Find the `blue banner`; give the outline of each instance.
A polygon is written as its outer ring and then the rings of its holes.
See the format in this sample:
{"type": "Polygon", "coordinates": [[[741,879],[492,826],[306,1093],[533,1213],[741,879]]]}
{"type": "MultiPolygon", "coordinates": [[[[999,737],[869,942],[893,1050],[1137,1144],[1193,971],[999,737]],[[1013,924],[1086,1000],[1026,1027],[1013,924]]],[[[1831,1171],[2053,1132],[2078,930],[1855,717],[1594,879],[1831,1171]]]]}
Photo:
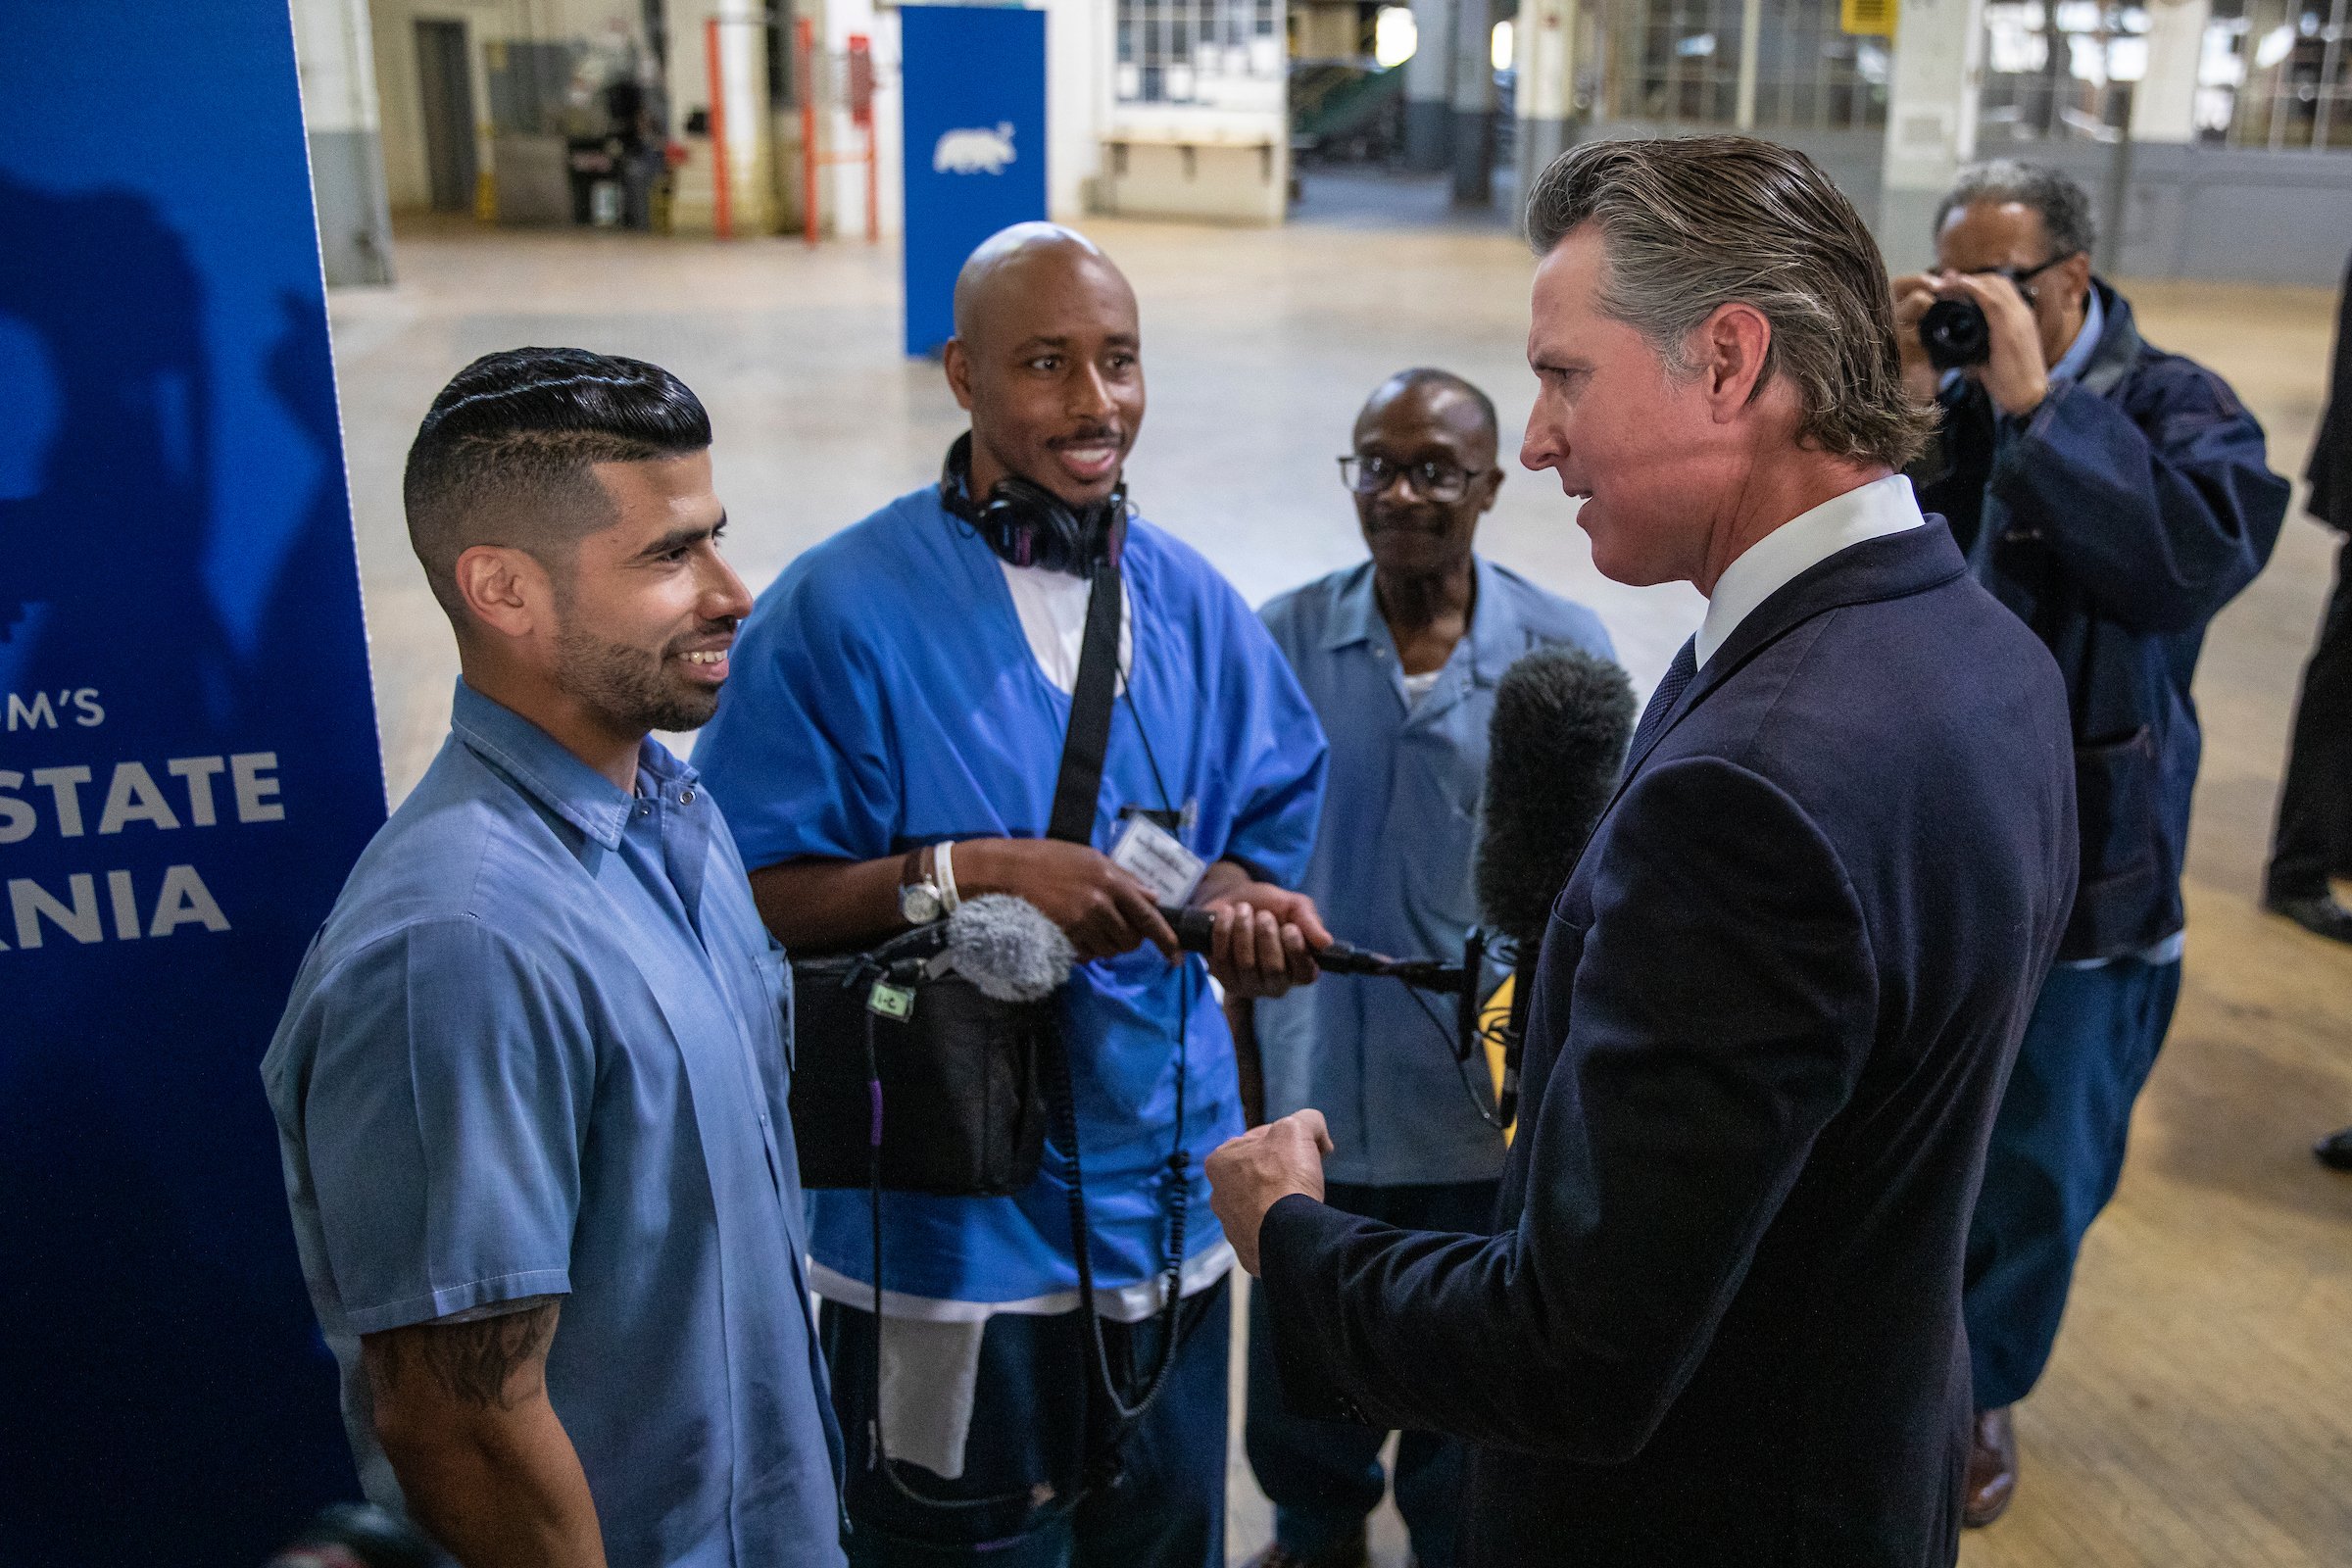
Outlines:
{"type": "Polygon", "coordinates": [[[336,1405],[336,1383],[300,1278],[259,1064],[303,951],[385,808],[286,0],[75,0],[10,7],[0,67],[0,1563],[83,1567],[166,1563],[254,1568],[322,1500],[358,1494],[336,1405]]]}
{"type": "Polygon", "coordinates": [[[905,6],[901,10],[903,58],[906,348],[910,356],[936,353],[954,333],[952,302],[955,275],[979,242],[1004,226],[1048,217],[1045,12],[995,7],[905,6]]]}

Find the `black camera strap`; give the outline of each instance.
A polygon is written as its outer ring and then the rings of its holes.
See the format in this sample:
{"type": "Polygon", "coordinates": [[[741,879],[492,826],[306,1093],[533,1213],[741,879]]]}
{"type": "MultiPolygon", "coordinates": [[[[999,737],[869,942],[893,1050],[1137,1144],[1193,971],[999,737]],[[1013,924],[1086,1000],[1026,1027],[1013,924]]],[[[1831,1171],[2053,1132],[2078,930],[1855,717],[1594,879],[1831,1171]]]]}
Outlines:
{"type": "MultiPolygon", "coordinates": [[[[1086,1461],[1085,1474],[1044,1515],[1032,1515],[1031,1530],[1061,1516],[1115,1475],[1125,1437],[1164,1388],[1180,1341],[1181,1280],[1189,1203],[1189,1157],[1183,1151],[1186,1065],[1183,1037],[1189,1025],[1190,974],[1179,972],[1185,1004],[1180,1005],[1176,1096],[1178,1152],[1169,1159],[1172,1181],[1161,1343],[1140,1390],[1124,1396],[1114,1379],[1096,1302],[1072,1078],[1066,1046],[1054,1031],[1046,1068],[1046,1098],[1051,1131],[1063,1155],[1079,1303],[1091,1364],[1085,1387],[1108,1400],[1113,1417],[1108,1438],[1086,1461]]],[[[1108,547],[1094,567],[1083,638],[1047,838],[1092,845],[1118,682],[1120,629],[1125,612],[1121,561],[1126,530],[1124,514],[1113,516],[1108,547]]],[[[874,1463],[894,1491],[918,1506],[955,1510],[991,1507],[1027,1499],[1027,1493],[970,1498],[943,1498],[921,1493],[901,1476],[884,1448],[880,1367],[883,1310],[880,1142],[878,1130],[873,1142],[869,1219],[874,1278],[871,1300],[875,1337],[872,1378],[874,1463]]],[[[868,1068],[878,1082],[871,1014],[864,1040],[868,1068]]]]}
{"type": "Polygon", "coordinates": [[[1122,538],[1116,537],[1093,570],[1083,640],[1047,837],[1076,844],[1092,844],[1119,672],[1117,658],[1124,598],[1119,557],[1122,538]]]}
{"type": "MultiPolygon", "coordinates": [[[[1119,639],[1124,607],[1121,565],[1126,519],[1114,515],[1108,546],[1094,568],[1085,628],[1048,836],[1067,842],[1092,845],[1119,674],[1119,639]]],[[[1048,1080],[1050,1124],[1064,1156],[1071,1214],[1073,1256],[1086,1333],[1095,1365],[1093,1383],[1116,1416],[1113,1449],[1161,1391],[1176,1348],[1189,1183],[1180,1170],[1172,1197],[1162,1344],[1140,1392],[1123,1397],[1112,1375],[1096,1305],[1073,1088],[1066,1045],[1057,1039],[1048,1080]]],[[[1177,1072],[1177,1139],[1182,1148],[1185,1065],[1180,1037],[1177,1072]]],[[[1179,974],[1179,986],[1189,985],[1189,975],[1179,974]]]]}

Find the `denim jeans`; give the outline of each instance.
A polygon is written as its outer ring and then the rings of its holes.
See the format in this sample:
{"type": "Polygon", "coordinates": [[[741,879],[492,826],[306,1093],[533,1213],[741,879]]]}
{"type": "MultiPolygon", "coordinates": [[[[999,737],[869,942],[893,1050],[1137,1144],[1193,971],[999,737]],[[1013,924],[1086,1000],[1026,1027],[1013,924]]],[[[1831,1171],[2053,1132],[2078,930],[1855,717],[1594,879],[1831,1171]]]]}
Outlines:
{"type": "MultiPolygon", "coordinates": [[[[847,1453],[850,1563],[857,1568],[986,1562],[992,1568],[1219,1568],[1224,1559],[1224,1505],[1232,1306],[1229,1278],[1183,1300],[1177,1351],[1158,1396],[1123,1438],[1088,1368],[1094,1353],[1078,1311],[1050,1316],[999,1313],[986,1324],[963,1475],[951,1482],[915,1465],[896,1465],[898,1477],[928,1498],[980,1502],[975,1507],[926,1508],[903,1496],[872,1464],[874,1320],[869,1313],[827,1300],[819,1325],[847,1453]]],[[[1162,1342],[1161,1317],[1135,1324],[1101,1323],[1112,1376],[1126,1398],[1147,1379],[1162,1342]]]]}

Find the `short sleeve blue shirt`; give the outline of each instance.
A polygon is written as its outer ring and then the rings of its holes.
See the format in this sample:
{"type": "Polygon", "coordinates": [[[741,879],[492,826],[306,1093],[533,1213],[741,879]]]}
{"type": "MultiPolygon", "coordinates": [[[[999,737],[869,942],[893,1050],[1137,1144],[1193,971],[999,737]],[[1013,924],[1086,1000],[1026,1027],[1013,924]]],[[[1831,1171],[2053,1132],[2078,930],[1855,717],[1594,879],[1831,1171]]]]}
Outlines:
{"type": "MultiPolygon", "coordinates": [[[[761,596],[739,635],[719,711],[694,753],[754,867],[811,856],[865,861],[942,839],[1042,836],[1049,820],[1070,703],[1033,659],[997,558],[926,489],[906,496],[801,556],[761,596]]],[[[1319,808],[1325,760],[1322,732],[1288,667],[1249,607],[1198,554],[1139,519],[1131,525],[1121,564],[1134,631],[1127,694],[1115,705],[1094,841],[1106,850],[1125,806],[1185,813],[1178,835],[1202,859],[1235,858],[1283,883],[1302,872],[1319,808]]],[[[1188,1257],[1220,1242],[1200,1169],[1205,1153],[1242,1129],[1231,1037],[1197,957],[1172,967],[1151,948],[1081,967],[1062,993],[1098,1288],[1114,1289],[1152,1279],[1165,1257],[1167,1158],[1180,1146],[1191,1154],[1188,1257]],[[1188,1031],[1185,1126],[1175,1121],[1175,1035],[1181,1017],[1188,1031]]],[[[997,1200],[893,1194],[885,1207],[886,1288],[934,1300],[1006,1304],[1073,1289],[1069,1209],[1054,1154],[1027,1193],[997,1200]]],[[[870,1285],[867,1196],[858,1191],[810,1194],[812,1254],[826,1269],[870,1285]]]]}
{"type": "MultiPolygon", "coordinates": [[[[1472,869],[1496,683],[1512,662],[1537,647],[1565,645],[1613,659],[1611,642],[1596,615],[1481,558],[1471,626],[1424,697],[1409,701],[1393,636],[1378,606],[1370,563],[1333,574],[1269,602],[1262,613],[1331,738],[1330,778],[1317,841],[1301,889],[1314,899],[1334,933],[1357,945],[1404,957],[1456,958],[1477,916],[1472,869]]],[[[1433,1003],[1437,1023],[1393,980],[1327,975],[1312,986],[1253,1004],[1270,1115],[1312,1106],[1323,1112],[1336,1147],[1324,1167],[1333,1181],[1364,1185],[1415,1185],[1485,1180],[1499,1176],[1504,1151],[1499,1135],[1479,1117],[1450,1052],[1450,1005],[1433,1003]]],[[[1469,1082],[1492,1109],[1485,1068],[1474,1060],[1469,1082]]]]}
{"type": "Polygon", "coordinates": [[[551,1401],[579,1454],[612,1563],[808,1568],[841,1563],[836,1435],[806,1289],[797,1170],[788,1116],[788,977],[755,911],[735,845],[693,772],[649,740],[631,797],[517,714],[460,683],[450,738],[423,779],[362,857],[304,964],[262,1070],[275,1116],[300,1254],[322,1328],[342,1366],[347,1426],[371,1496],[397,1507],[399,1492],[373,1436],[357,1337],[537,1295],[564,1298],[545,1375],[551,1401]]]}

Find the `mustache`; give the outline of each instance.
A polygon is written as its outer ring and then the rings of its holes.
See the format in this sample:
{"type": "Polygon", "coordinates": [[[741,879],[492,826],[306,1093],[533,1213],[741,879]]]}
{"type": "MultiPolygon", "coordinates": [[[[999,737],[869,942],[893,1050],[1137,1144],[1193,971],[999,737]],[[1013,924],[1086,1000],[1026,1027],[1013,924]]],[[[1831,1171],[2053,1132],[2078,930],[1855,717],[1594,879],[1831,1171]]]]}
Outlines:
{"type": "Polygon", "coordinates": [[[1122,426],[1114,424],[1097,424],[1084,427],[1075,432],[1048,440],[1049,449],[1057,450],[1075,446],[1088,446],[1107,444],[1124,446],[1126,437],[1122,426]]]}
{"type": "Polygon", "coordinates": [[[1365,522],[1366,531],[1372,533],[1408,531],[1412,532],[1439,533],[1446,531],[1450,519],[1444,511],[1435,509],[1393,509],[1375,508],[1370,511],[1365,522]]]}
{"type": "Polygon", "coordinates": [[[666,651],[674,651],[688,642],[722,635],[732,637],[739,626],[741,617],[727,616],[700,623],[690,632],[673,640],[666,651]]]}

